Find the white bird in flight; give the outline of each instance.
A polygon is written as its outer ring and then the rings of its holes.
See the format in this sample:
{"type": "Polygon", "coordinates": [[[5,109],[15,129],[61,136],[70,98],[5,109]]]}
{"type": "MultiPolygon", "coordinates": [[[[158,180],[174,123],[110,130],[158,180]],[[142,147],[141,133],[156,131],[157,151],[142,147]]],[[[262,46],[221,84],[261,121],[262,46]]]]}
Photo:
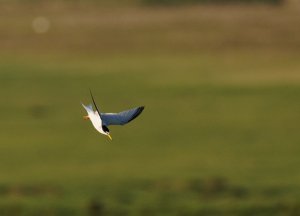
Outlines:
{"type": "Polygon", "coordinates": [[[82,105],[85,109],[86,110],[88,115],[83,117],[86,120],[90,120],[97,131],[109,137],[110,141],[112,138],[109,132],[108,126],[111,125],[124,125],[135,119],[135,118],[141,114],[144,109],[144,106],[142,106],[128,110],[117,113],[101,113],[98,108],[96,104],[91,91],[90,90],[91,97],[96,110],[94,112],[92,105],[92,104],[86,106],[86,105],[82,104],[82,105]]]}

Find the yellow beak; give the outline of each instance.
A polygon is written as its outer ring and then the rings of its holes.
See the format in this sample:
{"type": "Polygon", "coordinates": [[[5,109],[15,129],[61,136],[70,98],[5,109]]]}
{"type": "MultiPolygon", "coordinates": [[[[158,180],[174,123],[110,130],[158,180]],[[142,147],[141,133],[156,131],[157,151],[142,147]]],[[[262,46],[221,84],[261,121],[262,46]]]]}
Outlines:
{"type": "Polygon", "coordinates": [[[112,140],[112,136],[111,138],[110,134],[107,134],[107,136],[108,136],[110,140],[112,140]]]}

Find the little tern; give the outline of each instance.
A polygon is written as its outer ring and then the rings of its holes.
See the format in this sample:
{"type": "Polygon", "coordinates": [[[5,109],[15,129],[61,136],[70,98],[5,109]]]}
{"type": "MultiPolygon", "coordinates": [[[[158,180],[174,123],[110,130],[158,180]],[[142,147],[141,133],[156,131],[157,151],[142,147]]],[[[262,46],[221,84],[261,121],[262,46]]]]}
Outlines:
{"type": "Polygon", "coordinates": [[[90,120],[97,131],[104,135],[108,136],[109,139],[112,140],[109,129],[108,128],[109,125],[124,125],[135,119],[135,118],[141,114],[144,109],[144,106],[142,106],[127,110],[117,113],[101,113],[98,108],[96,104],[93,96],[91,90],[90,92],[91,96],[94,106],[96,110],[94,112],[92,104],[87,105],[87,106],[83,104],[82,105],[87,112],[88,115],[82,117],[86,120],[90,120]]]}

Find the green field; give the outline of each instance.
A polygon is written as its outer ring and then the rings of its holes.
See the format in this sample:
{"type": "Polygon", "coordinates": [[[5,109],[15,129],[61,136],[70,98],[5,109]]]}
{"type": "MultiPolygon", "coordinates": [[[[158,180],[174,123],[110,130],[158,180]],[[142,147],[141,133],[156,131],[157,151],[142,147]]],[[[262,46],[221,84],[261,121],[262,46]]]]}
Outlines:
{"type": "Polygon", "coordinates": [[[130,6],[122,8],[80,3],[27,4],[7,3],[0,6],[0,95],[2,100],[0,108],[0,215],[256,215],[300,215],[300,134],[300,50],[299,9],[286,7],[254,6],[205,6],[174,8],[150,8],[130,6]],[[82,117],[85,113],[79,102],[90,103],[89,88],[91,88],[101,111],[116,112],[143,104],[147,107],[140,117],[124,127],[110,127],[113,142],[96,132],[90,122],[83,121],[82,117]],[[37,16],[47,17],[51,23],[49,31],[43,34],[36,34],[31,27],[31,22],[37,16]]]}

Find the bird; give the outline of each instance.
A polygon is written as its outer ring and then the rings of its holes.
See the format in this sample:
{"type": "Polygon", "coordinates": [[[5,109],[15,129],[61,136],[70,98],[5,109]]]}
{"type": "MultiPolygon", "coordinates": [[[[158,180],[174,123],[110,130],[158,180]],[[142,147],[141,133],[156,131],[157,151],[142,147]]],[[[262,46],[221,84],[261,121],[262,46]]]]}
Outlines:
{"type": "Polygon", "coordinates": [[[92,93],[90,89],[90,93],[95,109],[94,111],[93,108],[93,104],[85,105],[81,103],[87,113],[87,115],[82,117],[85,120],[90,120],[97,131],[105,135],[111,140],[112,140],[108,126],[113,125],[124,125],[130,122],[140,115],[144,109],[145,107],[146,106],[141,106],[127,110],[119,112],[120,113],[101,113],[98,108],[95,101],[92,93]]]}

